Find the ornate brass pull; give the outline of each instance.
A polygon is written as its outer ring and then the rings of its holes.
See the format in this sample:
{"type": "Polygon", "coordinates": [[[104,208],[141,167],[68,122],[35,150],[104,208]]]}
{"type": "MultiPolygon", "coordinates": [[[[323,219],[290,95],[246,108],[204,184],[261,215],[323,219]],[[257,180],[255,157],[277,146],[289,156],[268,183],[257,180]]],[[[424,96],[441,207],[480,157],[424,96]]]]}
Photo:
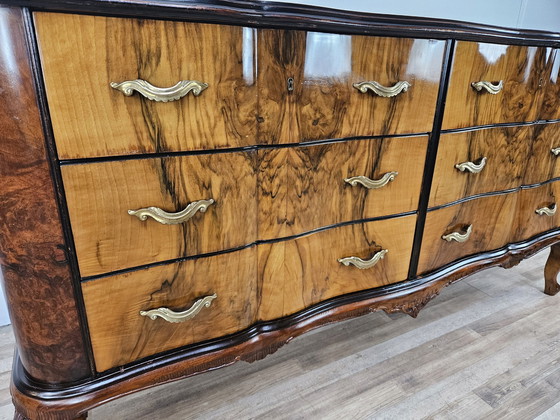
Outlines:
{"type": "Polygon", "coordinates": [[[360,91],[362,93],[367,93],[368,89],[372,91],[379,96],[384,97],[393,97],[399,94],[408,90],[408,88],[412,86],[409,82],[405,81],[398,81],[395,85],[391,87],[387,87],[382,85],[375,81],[362,81],[364,82],[354,83],[353,87],[360,91]]]}
{"type": "Polygon", "coordinates": [[[360,269],[367,269],[373,267],[379,260],[383,259],[388,250],[384,249],[378,252],[369,260],[362,260],[361,258],[353,256],[339,259],[337,261],[346,266],[353,265],[360,269]]]}
{"type": "Polygon", "coordinates": [[[449,242],[453,240],[460,243],[465,242],[468,240],[472,232],[472,225],[469,225],[466,230],[465,234],[458,232],[453,232],[449,234],[441,236],[443,237],[441,238],[449,242]]]}
{"type": "Polygon", "coordinates": [[[212,294],[214,295],[206,296],[198,300],[188,309],[182,312],[175,312],[168,308],[163,307],[146,311],[140,311],[140,315],[149,317],[152,320],[156,320],[157,317],[160,317],[166,321],[172,323],[180,323],[193,318],[205,307],[210,307],[213,300],[217,298],[217,294],[212,294]]]}
{"type": "Polygon", "coordinates": [[[124,81],[119,83],[111,82],[110,86],[115,89],[120,91],[126,96],[131,96],[136,91],[148,99],[159,102],[166,102],[178,100],[192,91],[193,95],[196,96],[200,95],[202,91],[209,87],[209,84],[197,81],[185,80],[180,81],[172,87],[164,88],[155,87],[148,82],[140,79],[129,81],[124,81]]]}
{"type": "Polygon", "coordinates": [[[157,207],[151,207],[134,210],[128,210],[128,214],[137,217],[142,221],[146,221],[148,216],[160,223],[168,225],[184,223],[194,216],[198,211],[203,212],[207,211],[208,206],[214,203],[214,199],[209,199],[207,200],[202,200],[191,203],[182,211],[175,213],[169,213],[157,207]]]}
{"type": "Polygon", "coordinates": [[[493,82],[483,81],[475,82],[471,83],[471,85],[476,91],[481,92],[482,90],[483,89],[489,93],[494,95],[500,92],[503,88],[503,81],[501,80],[496,84],[491,83],[493,82]]]}
{"type": "Polygon", "coordinates": [[[455,168],[462,172],[469,171],[467,172],[473,173],[477,173],[481,172],[485,165],[487,161],[487,157],[483,157],[480,161],[480,163],[476,164],[472,162],[468,162],[460,163],[455,165],[455,168]]]}
{"type": "Polygon", "coordinates": [[[399,173],[395,171],[390,172],[386,172],[381,178],[377,180],[373,180],[367,177],[363,176],[357,176],[344,179],[344,181],[348,183],[353,186],[360,184],[369,189],[377,189],[383,187],[389,183],[389,182],[393,181],[398,174],[399,173]]]}
{"type": "Polygon", "coordinates": [[[535,210],[536,213],[540,215],[552,216],[556,213],[557,209],[557,208],[556,204],[553,204],[553,205],[549,207],[545,207],[541,208],[535,210]]]}
{"type": "Polygon", "coordinates": [[[560,147],[556,148],[551,149],[551,153],[552,153],[556,156],[558,156],[560,153],[560,147]]]}

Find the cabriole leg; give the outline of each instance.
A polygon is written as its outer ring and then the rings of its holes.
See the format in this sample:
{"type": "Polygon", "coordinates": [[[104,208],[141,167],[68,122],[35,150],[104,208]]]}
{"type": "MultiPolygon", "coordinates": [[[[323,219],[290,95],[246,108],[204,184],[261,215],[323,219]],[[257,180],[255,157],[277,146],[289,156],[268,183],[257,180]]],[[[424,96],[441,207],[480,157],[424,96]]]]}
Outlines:
{"type": "Polygon", "coordinates": [[[557,281],[557,276],[560,271],[560,244],[551,245],[550,254],[546,263],[544,273],[545,278],[545,282],[544,293],[552,296],[556,294],[560,291],[560,286],[557,281]]]}

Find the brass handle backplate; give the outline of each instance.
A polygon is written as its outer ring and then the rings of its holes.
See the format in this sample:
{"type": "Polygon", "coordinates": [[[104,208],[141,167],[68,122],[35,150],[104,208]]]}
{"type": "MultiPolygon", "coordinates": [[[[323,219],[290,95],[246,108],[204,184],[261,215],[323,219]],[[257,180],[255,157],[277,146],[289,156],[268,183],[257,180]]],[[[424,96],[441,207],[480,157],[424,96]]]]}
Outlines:
{"type": "Polygon", "coordinates": [[[391,171],[384,174],[381,178],[377,180],[373,180],[367,177],[363,176],[357,176],[344,179],[345,182],[353,186],[360,184],[369,189],[376,189],[381,188],[388,184],[389,182],[393,181],[398,174],[399,173],[395,171],[391,171]]]}
{"type": "Polygon", "coordinates": [[[382,259],[389,250],[383,249],[376,253],[372,258],[368,260],[364,260],[358,257],[352,256],[338,259],[338,262],[346,266],[353,265],[360,269],[367,269],[372,267],[378,263],[382,259]]]}
{"type": "Polygon", "coordinates": [[[111,82],[110,86],[115,89],[120,91],[126,96],[131,96],[136,91],[148,99],[159,102],[166,102],[178,100],[192,91],[193,95],[196,96],[200,95],[202,91],[209,87],[209,84],[193,80],[183,80],[171,87],[163,88],[155,87],[145,80],[137,79],[130,81],[124,81],[119,83],[111,82]]]}
{"type": "Polygon", "coordinates": [[[484,167],[487,161],[487,157],[483,157],[480,161],[480,163],[476,164],[473,162],[466,162],[460,163],[455,165],[455,168],[462,172],[469,171],[467,172],[474,173],[480,173],[484,167]]]}
{"type": "Polygon", "coordinates": [[[465,242],[468,240],[472,232],[472,225],[469,225],[467,228],[465,233],[455,232],[445,235],[442,236],[442,240],[443,239],[449,242],[451,241],[455,241],[460,243],[465,242]]]}
{"type": "Polygon", "coordinates": [[[375,81],[362,81],[364,82],[354,83],[353,87],[360,91],[361,93],[365,93],[369,90],[373,91],[377,95],[383,97],[393,97],[399,94],[408,90],[408,88],[412,86],[409,82],[405,81],[399,81],[394,85],[390,87],[386,87],[375,81]]]}
{"type": "Polygon", "coordinates": [[[140,315],[149,317],[152,320],[156,320],[157,317],[160,317],[166,321],[172,323],[180,323],[193,318],[205,307],[210,307],[213,300],[217,298],[217,294],[212,294],[214,295],[206,296],[198,300],[188,309],[182,312],[175,312],[168,308],[163,307],[146,311],[140,311],[140,315]]]}
{"type": "Polygon", "coordinates": [[[481,92],[483,89],[487,92],[494,95],[500,92],[503,88],[503,82],[501,79],[497,84],[487,81],[483,81],[475,82],[471,83],[471,85],[476,91],[481,92]]]}
{"type": "Polygon", "coordinates": [[[535,210],[536,213],[540,215],[552,216],[556,213],[557,209],[557,208],[556,204],[553,204],[553,205],[549,207],[545,207],[541,208],[535,210]]]}
{"type": "Polygon", "coordinates": [[[214,199],[209,199],[207,200],[201,200],[191,203],[182,211],[175,213],[169,213],[157,207],[151,207],[134,210],[128,210],[128,214],[136,217],[142,221],[145,221],[149,217],[162,224],[170,225],[175,224],[180,224],[185,222],[192,218],[198,211],[203,212],[207,210],[208,206],[214,203],[214,199]]]}

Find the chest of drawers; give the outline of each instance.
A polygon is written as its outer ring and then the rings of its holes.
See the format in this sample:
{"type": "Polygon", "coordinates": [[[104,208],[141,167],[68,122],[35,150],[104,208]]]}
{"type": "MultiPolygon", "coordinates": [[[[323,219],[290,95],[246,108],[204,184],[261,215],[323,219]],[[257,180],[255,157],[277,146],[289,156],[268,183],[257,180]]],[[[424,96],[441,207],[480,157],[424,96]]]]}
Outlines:
{"type": "Polygon", "coordinates": [[[559,191],[560,128],[557,83],[560,41],[558,34],[513,31],[448,22],[241,2],[89,2],[80,6],[70,2],[4,1],[0,15],[9,35],[9,53],[0,57],[2,96],[0,158],[3,206],[0,210],[0,247],[5,287],[17,340],[12,393],[19,415],[31,418],[73,418],[85,415],[90,408],[127,393],[243,360],[251,362],[271,353],[296,336],[326,323],[378,310],[416,314],[442,287],[493,264],[509,267],[546,246],[553,246],[545,271],[545,293],[558,293],[560,218],[556,211],[559,191]]]}

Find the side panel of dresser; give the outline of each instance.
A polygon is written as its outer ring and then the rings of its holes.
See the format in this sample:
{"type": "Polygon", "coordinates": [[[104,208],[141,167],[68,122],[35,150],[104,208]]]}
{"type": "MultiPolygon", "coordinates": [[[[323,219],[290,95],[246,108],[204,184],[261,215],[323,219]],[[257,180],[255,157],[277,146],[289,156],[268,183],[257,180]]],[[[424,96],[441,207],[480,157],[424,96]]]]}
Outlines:
{"type": "Polygon", "coordinates": [[[25,370],[36,380],[52,383],[73,382],[87,377],[90,372],[72,285],[60,220],[48,163],[43,132],[33,82],[33,77],[26,49],[24,24],[21,10],[2,7],[0,11],[0,26],[6,28],[0,61],[0,85],[3,91],[0,100],[0,125],[2,129],[0,144],[0,177],[2,181],[0,192],[0,259],[2,266],[5,290],[16,337],[18,353],[25,370]]]}

